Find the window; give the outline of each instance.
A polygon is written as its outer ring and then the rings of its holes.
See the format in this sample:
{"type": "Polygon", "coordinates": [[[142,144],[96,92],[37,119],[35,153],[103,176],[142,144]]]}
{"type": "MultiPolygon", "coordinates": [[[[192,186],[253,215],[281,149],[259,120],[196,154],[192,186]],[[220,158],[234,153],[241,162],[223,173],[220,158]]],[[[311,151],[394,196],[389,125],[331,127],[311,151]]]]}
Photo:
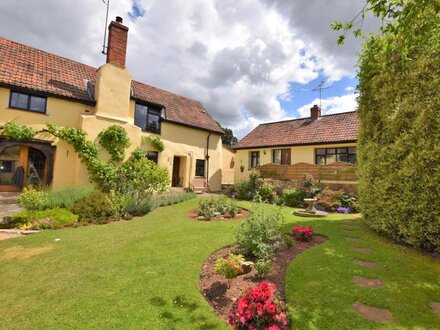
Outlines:
{"type": "Polygon", "coordinates": [[[333,163],[338,162],[345,162],[355,164],[356,162],[356,147],[343,147],[341,148],[323,148],[315,149],[315,164],[320,165],[324,165],[333,163]]]}
{"type": "Polygon", "coordinates": [[[147,151],[147,154],[146,155],[147,159],[152,161],[156,164],[158,164],[158,160],[159,154],[157,151],[147,151]]]}
{"type": "Polygon", "coordinates": [[[161,110],[146,105],[136,104],[135,109],[135,113],[134,124],[139,127],[144,131],[152,132],[155,133],[160,134],[160,114],[161,110]]]}
{"type": "Polygon", "coordinates": [[[291,150],[289,149],[274,149],[272,153],[272,159],[274,164],[286,165],[290,165],[291,163],[291,150]]]}
{"type": "Polygon", "coordinates": [[[197,159],[196,162],[195,176],[204,177],[205,175],[205,160],[201,159],[197,159]]]}
{"type": "Polygon", "coordinates": [[[7,160],[2,160],[4,161],[0,161],[0,172],[7,173],[11,173],[12,171],[13,165],[13,161],[7,160]]]}
{"type": "Polygon", "coordinates": [[[24,110],[40,113],[46,113],[46,98],[27,94],[23,93],[15,92],[11,91],[10,98],[9,107],[24,110]]]}
{"type": "Polygon", "coordinates": [[[258,151],[254,151],[250,152],[250,168],[255,168],[259,166],[260,164],[260,152],[258,151]]]}

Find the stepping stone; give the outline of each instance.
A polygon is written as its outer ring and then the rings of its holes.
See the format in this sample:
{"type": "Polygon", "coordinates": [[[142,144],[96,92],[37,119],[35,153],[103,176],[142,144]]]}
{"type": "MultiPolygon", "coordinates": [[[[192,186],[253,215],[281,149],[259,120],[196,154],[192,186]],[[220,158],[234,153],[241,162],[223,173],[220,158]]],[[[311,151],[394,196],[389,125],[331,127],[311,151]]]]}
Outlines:
{"type": "Polygon", "coordinates": [[[438,316],[440,316],[440,302],[431,301],[429,305],[438,316]]]}
{"type": "Polygon", "coordinates": [[[359,276],[353,276],[352,278],[353,282],[354,282],[362,286],[370,288],[379,288],[383,287],[383,282],[379,279],[372,279],[366,278],[359,276]]]}
{"type": "Polygon", "coordinates": [[[361,238],[357,237],[345,236],[345,238],[347,241],[354,242],[361,242],[362,240],[361,238]]]}
{"type": "Polygon", "coordinates": [[[368,254],[374,251],[373,250],[372,248],[364,247],[352,247],[352,250],[358,252],[365,254],[368,254]]]}
{"type": "Polygon", "coordinates": [[[353,303],[352,307],[356,312],[359,315],[368,320],[380,323],[387,323],[392,321],[393,317],[390,311],[386,309],[379,308],[367,305],[358,301],[354,303],[353,303]]]}
{"type": "Polygon", "coordinates": [[[368,268],[372,269],[373,268],[377,268],[378,266],[379,265],[375,262],[369,261],[358,259],[354,259],[353,262],[354,264],[362,266],[368,268]]]}

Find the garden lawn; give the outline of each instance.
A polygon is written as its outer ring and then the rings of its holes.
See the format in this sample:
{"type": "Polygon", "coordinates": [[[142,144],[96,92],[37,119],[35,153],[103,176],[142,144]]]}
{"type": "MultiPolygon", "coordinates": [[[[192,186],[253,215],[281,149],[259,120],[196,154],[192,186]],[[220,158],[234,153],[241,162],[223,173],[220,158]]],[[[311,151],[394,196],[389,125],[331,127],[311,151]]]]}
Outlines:
{"type": "MultiPolygon", "coordinates": [[[[234,242],[235,233],[242,221],[220,222],[202,222],[189,219],[186,215],[189,210],[197,207],[197,200],[192,200],[177,205],[159,208],[142,218],[105,225],[48,231],[31,236],[0,241],[0,329],[61,329],[66,328],[97,329],[119,328],[146,329],[224,329],[228,328],[213,312],[200,293],[198,286],[200,267],[213,251],[234,242]]],[[[439,263],[412,251],[406,250],[369,233],[357,233],[376,251],[370,256],[362,256],[380,262],[382,267],[376,270],[364,270],[352,264],[351,259],[360,255],[350,250],[350,243],[344,240],[340,227],[341,220],[351,218],[345,215],[333,215],[324,220],[303,219],[291,215],[292,209],[285,208],[287,232],[295,224],[309,224],[330,238],[326,243],[306,251],[291,264],[287,276],[287,295],[294,328],[359,329],[378,328],[377,324],[362,319],[351,310],[351,304],[356,300],[390,309],[396,319],[389,327],[414,328],[435,328],[440,319],[426,306],[432,300],[439,300],[439,284],[440,272],[439,263]],[[362,289],[350,281],[353,274],[383,278],[386,286],[382,289],[362,289]]]]}

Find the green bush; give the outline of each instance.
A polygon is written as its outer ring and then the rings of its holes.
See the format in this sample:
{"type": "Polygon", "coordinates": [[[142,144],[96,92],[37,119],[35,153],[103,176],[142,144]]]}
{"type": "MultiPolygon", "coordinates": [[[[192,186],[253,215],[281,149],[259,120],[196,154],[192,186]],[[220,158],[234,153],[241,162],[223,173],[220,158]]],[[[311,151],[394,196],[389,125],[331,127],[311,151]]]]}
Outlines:
{"type": "Polygon", "coordinates": [[[275,188],[274,185],[273,185],[269,183],[264,183],[258,188],[257,192],[260,197],[261,197],[262,201],[268,203],[272,203],[274,199],[275,188]]]}
{"type": "Polygon", "coordinates": [[[271,262],[268,260],[263,259],[259,259],[254,265],[254,268],[256,273],[256,277],[260,279],[264,278],[270,271],[272,266],[271,262]]]}
{"type": "Polygon", "coordinates": [[[58,208],[53,208],[55,209],[41,210],[37,211],[31,215],[31,211],[24,211],[17,214],[12,217],[11,224],[15,227],[23,229],[31,229],[35,230],[48,229],[57,229],[68,226],[72,226],[78,223],[78,216],[66,209],[58,208]]]}
{"type": "Polygon", "coordinates": [[[94,188],[89,186],[84,186],[86,187],[80,186],[82,187],[71,187],[60,190],[49,190],[47,193],[47,199],[42,207],[45,209],[61,208],[65,208],[71,210],[73,209],[75,203],[89,196],[94,190],[94,188]]]}
{"type": "Polygon", "coordinates": [[[284,219],[281,213],[280,207],[275,206],[269,207],[256,203],[252,208],[253,214],[244,221],[239,228],[237,235],[237,241],[245,256],[251,257],[255,257],[259,259],[270,259],[273,253],[282,243],[282,236],[281,227],[284,219]]]}
{"type": "Polygon", "coordinates": [[[295,207],[302,207],[304,204],[304,198],[306,198],[306,194],[305,191],[294,188],[290,188],[292,189],[287,189],[283,190],[281,197],[281,202],[288,206],[295,207]]]}
{"type": "Polygon", "coordinates": [[[202,217],[206,220],[210,220],[212,217],[221,215],[226,216],[235,217],[239,213],[240,209],[236,204],[235,200],[227,198],[224,195],[219,197],[213,197],[208,199],[204,199],[200,200],[199,205],[198,216],[202,217]]]}
{"type": "Polygon", "coordinates": [[[259,188],[263,185],[264,181],[261,177],[259,173],[255,172],[254,172],[250,174],[248,179],[238,182],[236,186],[237,193],[237,197],[238,199],[247,200],[253,200],[259,188]]]}
{"type": "MultiPolygon", "coordinates": [[[[358,116],[360,120],[358,147],[359,204],[366,223],[373,229],[401,242],[420,248],[440,252],[440,157],[440,99],[439,95],[440,77],[440,22],[438,14],[438,1],[405,1],[394,15],[389,28],[368,39],[361,54],[359,72],[359,100],[358,116]]],[[[382,6],[388,9],[388,3],[382,6]]]]}
{"type": "Polygon", "coordinates": [[[243,274],[242,264],[245,260],[241,254],[236,255],[230,252],[226,258],[218,257],[215,262],[214,269],[215,272],[224,276],[228,279],[231,279],[240,275],[243,274]]]}
{"type": "Polygon", "coordinates": [[[79,220],[83,222],[94,223],[106,223],[110,220],[117,219],[119,218],[122,210],[121,201],[113,195],[108,193],[104,193],[100,191],[96,191],[84,199],[75,203],[72,211],[79,216],[79,220]]]}
{"type": "Polygon", "coordinates": [[[48,197],[48,196],[47,192],[43,191],[39,191],[31,187],[27,187],[29,188],[24,188],[23,192],[20,194],[17,201],[19,206],[24,208],[28,210],[39,210],[43,208],[47,201],[48,197]]]}

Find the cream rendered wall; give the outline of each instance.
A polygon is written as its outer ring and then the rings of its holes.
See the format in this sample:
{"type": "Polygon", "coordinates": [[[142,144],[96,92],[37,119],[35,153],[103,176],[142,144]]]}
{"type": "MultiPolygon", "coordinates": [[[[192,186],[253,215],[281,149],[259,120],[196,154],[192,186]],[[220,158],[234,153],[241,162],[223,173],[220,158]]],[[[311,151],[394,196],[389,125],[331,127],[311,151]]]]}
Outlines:
{"type": "MultiPolygon", "coordinates": [[[[41,114],[28,111],[9,108],[9,102],[10,90],[5,88],[0,88],[0,124],[4,124],[11,121],[21,125],[28,125],[36,129],[40,129],[44,127],[47,122],[56,124],[62,126],[68,126],[80,128],[80,116],[89,112],[93,112],[95,108],[87,105],[62,99],[51,97],[47,97],[46,114],[41,114]]],[[[78,174],[83,166],[80,162],[75,152],[71,146],[66,143],[55,138],[49,134],[39,134],[38,138],[42,140],[51,141],[56,148],[52,188],[56,189],[74,185],[78,183],[78,174]]],[[[86,171],[85,183],[89,184],[87,172],[86,171]]]]}
{"type": "Polygon", "coordinates": [[[249,167],[249,157],[251,151],[260,151],[260,165],[272,163],[272,150],[277,149],[291,149],[291,164],[301,163],[302,162],[311,164],[315,164],[315,149],[322,148],[352,147],[356,147],[356,143],[341,143],[337,144],[331,144],[313,145],[286,147],[263,148],[251,149],[237,150],[236,154],[235,177],[235,182],[238,182],[247,178],[252,171],[249,167]],[[242,173],[240,167],[244,165],[244,170],[242,173]]]}
{"type": "Polygon", "coordinates": [[[222,184],[233,184],[234,182],[235,160],[235,152],[229,148],[224,146],[222,148],[223,155],[222,156],[222,184]]]}

